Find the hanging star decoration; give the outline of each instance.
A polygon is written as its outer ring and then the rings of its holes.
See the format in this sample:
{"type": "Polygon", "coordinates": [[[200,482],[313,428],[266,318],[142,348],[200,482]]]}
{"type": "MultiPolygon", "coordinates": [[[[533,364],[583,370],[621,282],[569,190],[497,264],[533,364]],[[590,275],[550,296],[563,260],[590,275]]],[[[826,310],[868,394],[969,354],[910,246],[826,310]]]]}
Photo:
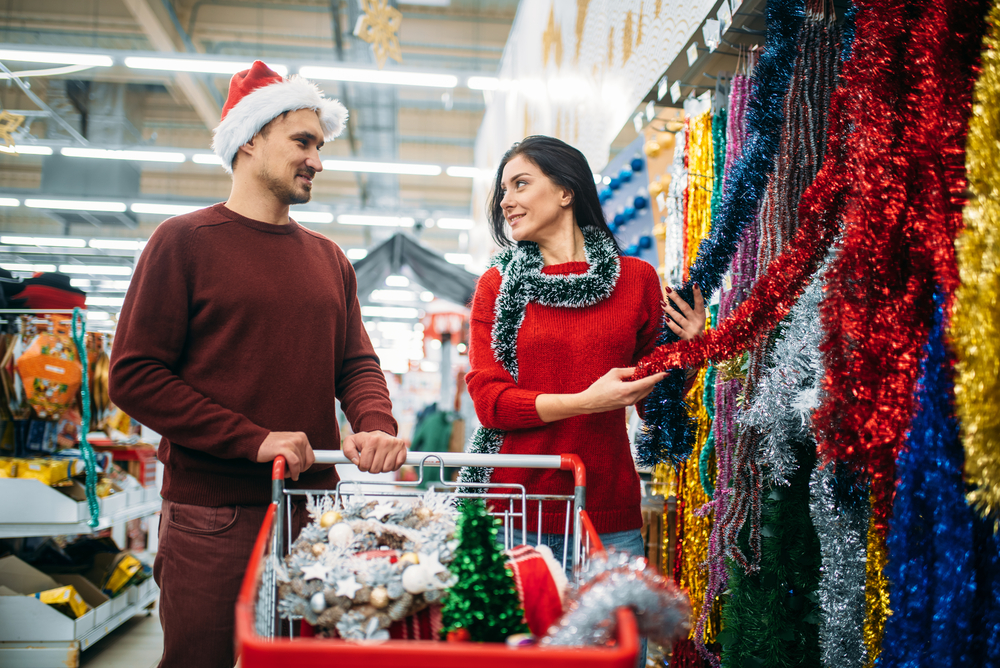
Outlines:
{"type": "Polygon", "coordinates": [[[381,522],[389,515],[397,511],[397,508],[391,503],[379,503],[367,514],[367,519],[375,519],[381,522]]]}
{"type": "Polygon", "coordinates": [[[363,6],[363,13],[359,18],[354,31],[354,35],[371,44],[375,55],[378,68],[383,69],[387,56],[402,64],[402,59],[398,35],[398,31],[402,21],[402,15],[398,9],[387,5],[387,0],[362,0],[363,6]]]}
{"type": "Polygon", "coordinates": [[[553,56],[557,67],[561,66],[563,48],[561,31],[559,26],[555,23],[554,10],[554,4],[550,9],[547,27],[542,35],[543,59],[543,65],[547,63],[551,52],[553,56]]]}
{"type": "Polygon", "coordinates": [[[21,125],[26,117],[22,115],[13,114],[5,109],[0,115],[0,139],[6,147],[12,147],[15,143],[12,135],[21,125]]]}
{"type": "Polygon", "coordinates": [[[359,584],[352,573],[349,577],[336,581],[336,596],[344,596],[353,600],[358,590],[362,588],[363,585],[359,584]]]}
{"type": "Polygon", "coordinates": [[[330,569],[320,563],[315,563],[302,568],[302,577],[303,581],[316,580],[324,580],[330,569]]]}

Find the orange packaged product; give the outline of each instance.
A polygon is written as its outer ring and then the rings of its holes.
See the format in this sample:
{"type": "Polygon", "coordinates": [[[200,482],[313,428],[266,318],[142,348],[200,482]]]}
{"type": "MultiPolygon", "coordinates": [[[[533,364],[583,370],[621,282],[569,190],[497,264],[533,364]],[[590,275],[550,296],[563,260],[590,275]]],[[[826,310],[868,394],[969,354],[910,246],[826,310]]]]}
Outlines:
{"type": "Polygon", "coordinates": [[[82,367],[76,347],[68,332],[69,320],[59,320],[54,323],[54,331],[38,333],[16,361],[17,371],[23,383],[26,398],[40,419],[56,419],[68,408],[74,404],[82,382],[82,367]]]}

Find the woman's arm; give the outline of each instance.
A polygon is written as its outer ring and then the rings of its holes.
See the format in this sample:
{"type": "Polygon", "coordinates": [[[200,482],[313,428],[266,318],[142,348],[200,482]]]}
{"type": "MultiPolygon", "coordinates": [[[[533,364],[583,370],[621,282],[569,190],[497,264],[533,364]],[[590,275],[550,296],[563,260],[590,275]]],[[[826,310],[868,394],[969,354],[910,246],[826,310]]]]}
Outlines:
{"type": "Polygon", "coordinates": [[[611,370],[592,384],[587,390],[573,394],[540,394],[535,399],[535,408],[541,420],[548,423],[580,415],[607,412],[633,405],[645,398],[652,390],[656,383],[666,377],[665,373],[656,374],[638,381],[624,382],[634,372],[634,368],[617,368],[611,370]]]}

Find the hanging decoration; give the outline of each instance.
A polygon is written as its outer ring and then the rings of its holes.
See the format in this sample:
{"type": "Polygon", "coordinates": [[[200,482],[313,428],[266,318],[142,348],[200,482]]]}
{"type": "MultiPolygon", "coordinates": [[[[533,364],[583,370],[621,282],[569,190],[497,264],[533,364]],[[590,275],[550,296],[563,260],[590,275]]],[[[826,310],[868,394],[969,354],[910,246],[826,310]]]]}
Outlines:
{"type": "Polygon", "coordinates": [[[388,5],[387,0],[361,0],[361,6],[363,13],[359,18],[354,30],[355,36],[372,45],[372,49],[375,56],[378,69],[383,69],[387,58],[391,58],[397,62],[402,63],[402,58],[398,35],[402,20],[402,14],[397,8],[388,5]]]}
{"type": "Polygon", "coordinates": [[[1000,414],[1000,322],[997,317],[1000,307],[1000,207],[994,190],[1000,179],[1000,144],[995,140],[1000,134],[1000,4],[994,2],[987,19],[988,30],[983,42],[981,70],[974,92],[974,109],[969,125],[966,162],[971,197],[964,211],[964,229],[956,245],[961,284],[957,290],[950,334],[957,359],[955,388],[957,412],[960,418],[965,454],[965,473],[971,488],[968,499],[981,513],[1000,525],[1000,414]]]}
{"type": "MultiPolygon", "coordinates": [[[[795,38],[804,18],[802,0],[775,0],[767,5],[767,48],[761,56],[754,70],[750,100],[747,111],[748,140],[743,154],[733,169],[734,187],[724,192],[722,209],[711,235],[700,244],[698,258],[689,272],[690,280],[676,291],[690,304],[694,304],[692,284],[697,282],[706,299],[718,289],[744,228],[751,222],[756,212],[756,204],[772,169],[782,121],[782,101],[788,86],[796,49],[795,38]]],[[[638,464],[649,468],[659,462],[679,463],[689,456],[693,447],[696,427],[681,399],[684,385],[684,372],[675,371],[659,384],[646,400],[646,421],[637,440],[638,464]]],[[[659,343],[668,344],[679,339],[666,327],[659,343]]]]}
{"type": "Polygon", "coordinates": [[[870,495],[870,504],[872,511],[869,516],[866,553],[865,616],[863,627],[863,635],[866,657],[864,668],[874,668],[880,656],[886,619],[891,615],[889,596],[889,583],[885,573],[888,558],[884,534],[879,528],[875,514],[875,496],[870,495]]]}
{"type": "Polygon", "coordinates": [[[6,147],[14,147],[15,144],[13,136],[26,118],[22,115],[14,114],[7,110],[3,110],[0,114],[0,141],[6,147]]]}

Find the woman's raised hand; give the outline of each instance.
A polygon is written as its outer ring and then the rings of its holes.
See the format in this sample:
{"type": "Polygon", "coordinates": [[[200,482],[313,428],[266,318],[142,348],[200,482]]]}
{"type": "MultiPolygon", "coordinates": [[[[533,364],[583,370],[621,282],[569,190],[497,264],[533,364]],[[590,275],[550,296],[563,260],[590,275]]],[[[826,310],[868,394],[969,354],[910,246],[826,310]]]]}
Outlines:
{"type": "Polygon", "coordinates": [[[695,303],[693,308],[675,292],[668,287],[666,289],[665,311],[668,316],[665,323],[680,339],[685,340],[693,339],[704,333],[706,314],[703,297],[699,287],[696,283],[692,285],[695,303]],[[671,301],[676,305],[677,309],[672,308],[671,301]]]}
{"type": "Polygon", "coordinates": [[[586,390],[579,395],[582,409],[587,413],[599,413],[615,410],[636,404],[647,396],[658,382],[665,378],[665,373],[656,374],[637,381],[625,382],[635,372],[634,368],[614,368],[597,380],[586,390]]]}

